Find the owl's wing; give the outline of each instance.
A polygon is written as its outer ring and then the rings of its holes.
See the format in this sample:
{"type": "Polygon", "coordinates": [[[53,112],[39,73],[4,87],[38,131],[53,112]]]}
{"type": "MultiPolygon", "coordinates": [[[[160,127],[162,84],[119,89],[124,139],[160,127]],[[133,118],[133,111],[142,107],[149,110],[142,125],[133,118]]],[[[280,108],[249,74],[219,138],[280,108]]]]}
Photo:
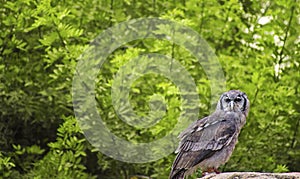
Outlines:
{"type": "Polygon", "coordinates": [[[179,136],[181,140],[180,144],[177,150],[178,154],[174,162],[172,167],[171,178],[179,172],[184,172],[189,169],[215,154],[218,151],[230,143],[237,130],[237,128],[231,116],[221,116],[217,114],[202,119],[195,122],[183,132],[179,136]]]}

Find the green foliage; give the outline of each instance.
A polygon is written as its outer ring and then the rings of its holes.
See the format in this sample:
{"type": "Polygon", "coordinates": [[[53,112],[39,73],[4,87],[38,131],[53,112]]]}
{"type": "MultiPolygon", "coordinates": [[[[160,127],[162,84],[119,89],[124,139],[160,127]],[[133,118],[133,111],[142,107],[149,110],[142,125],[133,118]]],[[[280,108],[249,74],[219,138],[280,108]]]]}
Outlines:
{"type": "MultiPolygon", "coordinates": [[[[88,143],[78,125],[73,114],[71,90],[73,74],[79,57],[97,35],[114,24],[134,18],[149,17],[160,17],[172,20],[192,28],[200,34],[215,50],[225,74],[227,89],[240,89],[246,92],[251,102],[251,108],[247,123],[239,138],[239,142],[229,162],[221,168],[225,171],[259,171],[276,172],[299,171],[300,165],[300,47],[299,30],[300,4],[298,0],[252,1],[248,0],[214,1],[200,0],[178,1],[136,1],[132,0],[118,1],[110,0],[100,1],[94,0],[78,1],[38,0],[14,1],[2,0],[0,8],[1,33],[0,38],[0,98],[1,102],[0,119],[0,178],[130,178],[145,176],[156,178],[167,178],[172,163],[176,155],[171,155],[154,162],[142,164],[129,164],[115,160],[104,155],[88,143]]],[[[159,122],[148,128],[135,128],[122,121],[115,112],[111,100],[111,90],[114,76],[122,66],[137,56],[149,53],[157,53],[166,55],[175,59],[186,69],[195,81],[200,101],[199,119],[209,114],[211,98],[210,83],[202,67],[188,50],[165,40],[151,39],[143,39],[125,44],[110,55],[100,72],[96,81],[96,97],[99,113],[108,127],[118,136],[133,142],[148,142],[163,137],[170,132],[176,123],[180,112],[181,97],[178,87],[163,75],[149,74],[140,77],[131,85],[129,96],[131,106],[139,116],[148,116],[150,109],[164,108],[163,102],[168,110],[159,122]]],[[[155,33],[163,33],[166,28],[162,25],[155,33]]]]}
{"type": "Polygon", "coordinates": [[[0,168],[1,174],[0,176],[5,178],[13,175],[11,174],[13,173],[12,168],[16,167],[15,166],[15,164],[11,161],[11,157],[4,156],[2,152],[0,152],[0,168]]]}
{"type": "Polygon", "coordinates": [[[51,142],[48,144],[49,148],[49,152],[40,160],[35,163],[33,169],[25,177],[32,178],[86,178],[95,178],[84,172],[87,168],[83,165],[83,161],[87,155],[85,151],[88,145],[87,144],[85,138],[82,137],[82,133],[77,123],[76,119],[70,116],[71,117],[64,117],[64,123],[58,128],[57,133],[57,138],[55,142],[51,142]]]}

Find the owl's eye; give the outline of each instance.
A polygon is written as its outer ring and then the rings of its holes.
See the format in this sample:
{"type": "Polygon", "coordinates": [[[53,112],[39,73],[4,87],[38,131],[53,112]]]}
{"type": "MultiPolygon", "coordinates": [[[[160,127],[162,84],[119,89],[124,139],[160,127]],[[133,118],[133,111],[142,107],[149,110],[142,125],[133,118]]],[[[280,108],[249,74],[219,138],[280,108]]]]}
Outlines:
{"type": "Polygon", "coordinates": [[[238,97],[233,100],[236,102],[241,102],[242,98],[240,97],[238,97]]]}
{"type": "Polygon", "coordinates": [[[228,103],[231,101],[228,97],[223,100],[228,103]]]}

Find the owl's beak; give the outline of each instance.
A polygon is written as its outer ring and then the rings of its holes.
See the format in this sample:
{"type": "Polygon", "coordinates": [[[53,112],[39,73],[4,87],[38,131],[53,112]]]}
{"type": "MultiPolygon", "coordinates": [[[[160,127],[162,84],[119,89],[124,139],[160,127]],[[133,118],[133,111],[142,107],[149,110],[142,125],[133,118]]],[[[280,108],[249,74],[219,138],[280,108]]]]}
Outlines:
{"type": "Polygon", "coordinates": [[[234,107],[234,101],[230,101],[229,106],[231,111],[233,111],[234,107]]]}

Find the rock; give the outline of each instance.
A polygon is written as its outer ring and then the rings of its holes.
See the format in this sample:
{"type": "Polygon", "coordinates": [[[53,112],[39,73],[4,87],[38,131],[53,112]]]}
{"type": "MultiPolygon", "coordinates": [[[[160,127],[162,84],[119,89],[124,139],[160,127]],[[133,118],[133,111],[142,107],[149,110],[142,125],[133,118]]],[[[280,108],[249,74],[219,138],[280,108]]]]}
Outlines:
{"type": "Polygon", "coordinates": [[[215,173],[207,175],[201,178],[202,179],[300,179],[300,172],[282,173],[268,173],[250,172],[227,172],[229,173],[225,173],[215,174],[215,173]]]}

